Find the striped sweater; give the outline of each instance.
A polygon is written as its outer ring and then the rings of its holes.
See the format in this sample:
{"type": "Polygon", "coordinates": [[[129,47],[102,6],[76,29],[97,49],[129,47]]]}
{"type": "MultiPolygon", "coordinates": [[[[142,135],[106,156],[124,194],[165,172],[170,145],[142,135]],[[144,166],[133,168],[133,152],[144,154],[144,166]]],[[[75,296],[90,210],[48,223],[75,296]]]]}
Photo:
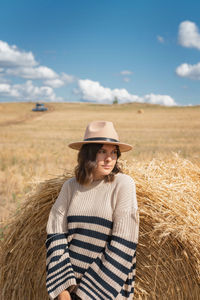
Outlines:
{"type": "Polygon", "coordinates": [[[68,180],[64,183],[57,199],[51,210],[47,225],[47,239],[46,243],[47,251],[47,289],[50,299],[54,299],[64,290],[70,287],[74,286],[74,291],[82,300],[122,300],[133,299],[136,262],[136,248],[138,240],[139,221],[134,180],[129,176],[118,172],[113,182],[107,183],[102,180],[98,180],[87,186],[79,184],[74,177],[68,180]]]}

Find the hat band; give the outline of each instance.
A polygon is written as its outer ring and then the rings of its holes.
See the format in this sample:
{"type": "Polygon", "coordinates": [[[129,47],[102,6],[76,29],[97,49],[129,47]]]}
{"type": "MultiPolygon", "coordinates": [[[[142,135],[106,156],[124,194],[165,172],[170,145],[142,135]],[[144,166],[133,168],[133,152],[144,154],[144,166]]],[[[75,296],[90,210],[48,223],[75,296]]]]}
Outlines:
{"type": "Polygon", "coordinates": [[[86,141],[103,141],[116,142],[120,142],[118,140],[110,138],[102,137],[97,137],[93,138],[88,138],[83,140],[86,141]]]}

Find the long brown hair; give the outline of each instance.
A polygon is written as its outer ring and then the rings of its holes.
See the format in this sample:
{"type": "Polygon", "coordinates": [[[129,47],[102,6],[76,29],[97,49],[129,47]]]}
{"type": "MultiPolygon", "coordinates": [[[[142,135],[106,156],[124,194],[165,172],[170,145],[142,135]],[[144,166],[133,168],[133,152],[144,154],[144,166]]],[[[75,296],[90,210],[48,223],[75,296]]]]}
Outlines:
{"type": "MultiPolygon", "coordinates": [[[[96,156],[98,151],[102,148],[103,144],[95,143],[91,143],[87,144],[84,144],[81,148],[78,154],[78,164],[75,169],[75,174],[77,182],[78,182],[82,185],[86,185],[92,183],[93,179],[93,172],[96,166],[96,156]]],[[[122,171],[118,164],[118,162],[116,162],[115,166],[110,174],[105,176],[104,179],[107,182],[112,182],[114,179],[114,175],[122,171]]],[[[116,145],[117,153],[117,160],[121,155],[121,153],[118,145],[116,145]]]]}

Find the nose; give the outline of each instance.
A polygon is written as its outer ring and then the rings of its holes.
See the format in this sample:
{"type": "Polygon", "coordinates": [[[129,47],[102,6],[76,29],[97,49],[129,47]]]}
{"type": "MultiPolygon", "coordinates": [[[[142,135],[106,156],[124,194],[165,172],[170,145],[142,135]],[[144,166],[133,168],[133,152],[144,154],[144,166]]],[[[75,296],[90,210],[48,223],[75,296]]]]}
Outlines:
{"type": "Polygon", "coordinates": [[[107,154],[106,158],[104,159],[107,161],[111,161],[112,159],[111,154],[107,154]]]}

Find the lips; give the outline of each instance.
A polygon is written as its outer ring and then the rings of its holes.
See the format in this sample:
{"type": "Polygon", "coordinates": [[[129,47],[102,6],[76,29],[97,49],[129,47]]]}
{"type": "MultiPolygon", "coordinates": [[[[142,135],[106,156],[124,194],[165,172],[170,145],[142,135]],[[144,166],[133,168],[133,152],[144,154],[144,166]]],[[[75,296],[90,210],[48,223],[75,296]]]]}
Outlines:
{"type": "Polygon", "coordinates": [[[112,168],[110,167],[112,166],[103,165],[103,168],[108,169],[112,168]]]}

